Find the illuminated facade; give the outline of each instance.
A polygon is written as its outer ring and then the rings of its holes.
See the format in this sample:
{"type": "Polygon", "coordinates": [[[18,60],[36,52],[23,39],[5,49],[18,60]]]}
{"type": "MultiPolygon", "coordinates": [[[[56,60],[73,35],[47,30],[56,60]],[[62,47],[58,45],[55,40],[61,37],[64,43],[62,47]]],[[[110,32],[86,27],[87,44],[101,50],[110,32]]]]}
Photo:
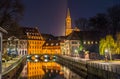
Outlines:
{"type": "Polygon", "coordinates": [[[73,55],[78,55],[78,51],[80,44],[80,38],[75,32],[74,34],[74,30],[70,35],[69,34],[65,41],[65,49],[66,47],[65,53],[66,55],[70,55],[75,56],[73,55]]]}
{"type": "Polygon", "coordinates": [[[71,24],[71,18],[69,8],[68,8],[66,20],[66,25],[64,26],[66,26],[65,30],[65,34],[66,36],[70,34],[72,31],[73,30],[71,24]]]}
{"type": "Polygon", "coordinates": [[[71,33],[73,32],[71,31],[80,31],[80,28],[79,30],[76,26],[73,30],[72,26],[71,22],[72,24],[70,13],[70,11],[68,7],[67,15],[65,23],[65,36],[67,36],[71,33]]]}
{"type": "Polygon", "coordinates": [[[64,47],[62,48],[65,48],[65,55],[78,56],[79,55],[79,51],[85,51],[83,50],[93,52],[98,52],[99,48],[98,50],[99,47],[98,46],[99,43],[98,42],[100,38],[101,37],[96,37],[101,35],[99,35],[99,32],[95,31],[73,31],[72,33],[68,35],[64,42],[64,47]],[[82,48],[82,50],[80,50],[80,45],[82,48]]]}
{"type": "Polygon", "coordinates": [[[41,35],[41,34],[38,29],[39,28],[30,28],[24,27],[23,29],[25,33],[27,36],[27,40],[28,44],[27,49],[28,54],[42,54],[43,50],[42,52],[42,47],[45,41],[41,35]]]}
{"type": "Polygon", "coordinates": [[[18,44],[18,55],[27,55],[27,39],[19,39],[18,44]]]}
{"type": "Polygon", "coordinates": [[[43,48],[43,53],[46,54],[61,54],[60,43],[60,41],[56,40],[47,40],[44,44],[42,48],[43,48]]]}

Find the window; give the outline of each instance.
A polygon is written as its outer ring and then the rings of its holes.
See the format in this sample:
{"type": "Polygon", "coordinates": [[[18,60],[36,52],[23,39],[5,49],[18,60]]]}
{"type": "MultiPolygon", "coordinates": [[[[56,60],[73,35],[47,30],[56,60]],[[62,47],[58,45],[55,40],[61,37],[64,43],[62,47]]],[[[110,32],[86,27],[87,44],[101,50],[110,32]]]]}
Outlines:
{"type": "Polygon", "coordinates": [[[88,44],[90,44],[90,41],[88,41],[88,44]]]}
{"type": "Polygon", "coordinates": [[[84,41],[83,44],[86,44],[86,41],[84,41]]]}
{"type": "Polygon", "coordinates": [[[58,46],[58,43],[55,44],[58,46]]]}
{"type": "Polygon", "coordinates": [[[72,44],[77,44],[77,42],[76,41],[72,41],[72,44]]]}

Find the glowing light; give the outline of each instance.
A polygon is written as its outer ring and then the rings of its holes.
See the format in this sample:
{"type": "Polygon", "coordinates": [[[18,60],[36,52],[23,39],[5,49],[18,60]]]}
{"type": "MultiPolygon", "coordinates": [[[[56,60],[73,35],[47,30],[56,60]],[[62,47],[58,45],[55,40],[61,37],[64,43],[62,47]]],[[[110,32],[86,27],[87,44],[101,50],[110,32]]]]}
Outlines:
{"type": "Polygon", "coordinates": [[[43,60],[46,62],[48,62],[48,59],[43,60]]]}
{"type": "Polygon", "coordinates": [[[35,58],[38,58],[40,56],[36,55],[35,54],[35,58]]]}
{"type": "Polygon", "coordinates": [[[35,59],[35,62],[38,62],[38,59],[35,59]]]}
{"type": "Polygon", "coordinates": [[[47,56],[49,55],[44,55],[45,58],[49,57],[47,56]]]}

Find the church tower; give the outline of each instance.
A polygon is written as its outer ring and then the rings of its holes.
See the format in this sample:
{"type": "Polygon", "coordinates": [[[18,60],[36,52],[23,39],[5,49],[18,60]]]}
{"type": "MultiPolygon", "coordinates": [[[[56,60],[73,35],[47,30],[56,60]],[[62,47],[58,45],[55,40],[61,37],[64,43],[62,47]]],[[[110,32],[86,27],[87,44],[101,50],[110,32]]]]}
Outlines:
{"type": "Polygon", "coordinates": [[[65,27],[65,36],[69,35],[72,31],[73,30],[71,24],[71,20],[70,11],[68,7],[67,13],[66,20],[65,24],[66,22],[65,27]]]}

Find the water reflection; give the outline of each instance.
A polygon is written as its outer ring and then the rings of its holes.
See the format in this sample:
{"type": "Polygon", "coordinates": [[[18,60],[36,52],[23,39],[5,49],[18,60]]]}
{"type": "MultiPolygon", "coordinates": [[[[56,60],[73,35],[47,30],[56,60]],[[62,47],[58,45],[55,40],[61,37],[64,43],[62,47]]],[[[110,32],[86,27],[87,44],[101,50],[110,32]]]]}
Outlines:
{"type": "Polygon", "coordinates": [[[44,62],[46,61],[42,62],[44,61],[40,61],[34,62],[36,61],[32,62],[34,61],[27,61],[26,65],[25,65],[20,77],[20,79],[83,79],[81,77],[76,74],[66,67],[62,66],[59,64],[53,61],[44,62]]]}

